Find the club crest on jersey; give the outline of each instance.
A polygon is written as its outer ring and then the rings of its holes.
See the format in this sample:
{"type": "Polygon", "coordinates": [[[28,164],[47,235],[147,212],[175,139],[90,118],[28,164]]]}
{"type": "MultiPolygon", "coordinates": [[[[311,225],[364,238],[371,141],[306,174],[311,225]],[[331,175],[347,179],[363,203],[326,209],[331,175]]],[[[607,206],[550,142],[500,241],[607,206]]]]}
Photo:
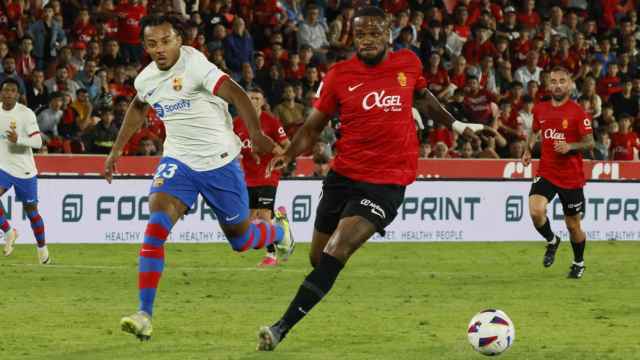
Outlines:
{"type": "Polygon", "coordinates": [[[9,123],[10,123],[10,128],[13,130],[15,130],[17,126],[17,123],[15,119],[11,119],[9,123]]]}
{"type": "Polygon", "coordinates": [[[181,77],[175,77],[172,82],[173,89],[176,91],[180,91],[182,88],[183,87],[182,82],[183,81],[181,77]]]}
{"type": "Polygon", "coordinates": [[[400,86],[405,87],[407,86],[407,78],[404,72],[399,72],[397,76],[397,80],[400,86]]]}
{"type": "Polygon", "coordinates": [[[164,178],[160,177],[157,177],[153,182],[152,186],[155,187],[161,187],[164,183],[164,178]]]}
{"type": "Polygon", "coordinates": [[[563,129],[567,129],[568,127],[568,119],[564,118],[566,119],[563,119],[562,123],[562,127],[563,129]]]}

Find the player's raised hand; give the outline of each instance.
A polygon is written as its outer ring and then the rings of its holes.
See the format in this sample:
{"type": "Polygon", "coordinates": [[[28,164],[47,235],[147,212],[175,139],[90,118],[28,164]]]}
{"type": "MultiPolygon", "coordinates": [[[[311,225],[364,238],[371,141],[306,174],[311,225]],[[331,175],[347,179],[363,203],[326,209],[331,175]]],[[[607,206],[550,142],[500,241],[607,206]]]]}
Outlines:
{"type": "Polygon", "coordinates": [[[115,166],[117,161],[118,156],[117,156],[113,154],[108,154],[110,155],[106,158],[104,172],[104,176],[106,180],[109,184],[112,182],[113,174],[115,170],[115,166]]]}
{"type": "Polygon", "coordinates": [[[522,162],[525,166],[529,166],[529,165],[531,162],[532,157],[531,152],[529,149],[525,149],[522,156],[522,162]]]}

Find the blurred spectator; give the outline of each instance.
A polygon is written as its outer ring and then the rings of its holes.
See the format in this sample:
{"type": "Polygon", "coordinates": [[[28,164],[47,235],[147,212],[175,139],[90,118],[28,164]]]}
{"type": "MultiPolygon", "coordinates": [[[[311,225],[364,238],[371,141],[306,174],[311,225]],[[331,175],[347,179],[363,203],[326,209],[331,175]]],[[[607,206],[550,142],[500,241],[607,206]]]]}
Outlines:
{"type": "Polygon", "coordinates": [[[478,158],[491,159],[499,159],[500,157],[496,151],[496,147],[495,138],[493,137],[487,137],[483,139],[483,143],[484,147],[483,147],[482,151],[479,152],[477,156],[478,158]]]}
{"type": "Polygon", "coordinates": [[[419,38],[421,39],[420,44],[420,50],[422,54],[423,63],[430,58],[431,54],[435,52],[442,56],[445,52],[446,39],[442,31],[442,25],[440,21],[436,20],[431,20],[428,25],[427,30],[423,29],[419,38]]]}
{"type": "Polygon", "coordinates": [[[331,47],[337,49],[344,49],[344,50],[352,48],[353,44],[352,24],[355,11],[354,7],[347,3],[342,6],[341,13],[330,23],[328,35],[328,41],[331,47]]]}
{"type": "Polygon", "coordinates": [[[543,69],[538,66],[539,57],[539,53],[535,51],[530,51],[527,55],[526,64],[516,70],[514,77],[514,81],[518,81],[522,84],[526,84],[532,80],[540,83],[540,74],[543,69]]]}
{"type": "Polygon", "coordinates": [[[94,126],[87,130],[83,137],[83,141],[88,151],[97,154],[109,154],[117,137],[118,132],[118,128],[113,121],[114,117],[113,110],[106,108],[102,110],[100,117],[100,121],[94,126]]]}
{"type": "Polygon", "coordinates": [[[414,44],[413,30],[412,27],[408,26],[403,28],[399,35],[393,43],[393,50],[396,51],[403,49],[408,49],[412,51],[419,56],[420,52],[418,48],[412,44],[414,44]]]}
{"type": "Polygon", "coordinates": [[[610,151],[611,141],[609,133],[605,130],[600,130],[596,132],[596,141],[594,149],[594,160],[608,160],[610,159],[609,155],[610,151]]]}
{"type": "Polygon", "coordinates": [[[73,38],[82,43],[86,43],[96,36],[97,32],[95,25],[92,21],[89,9],[85,7],[80,9],[72,30],[73,38]]]}
{"type": "Polygon", "coordinates": [[[47,66],[45,72],[45,77],[48,79],[55,76],[56,72],[59,67],[65,67],[67,70],[69,78],[73,79],[76,75],[78,69],[71,64],[72,56],[72,52],[70,47],[65,46],[60,49],[58,56],[55,61],[50,62],[47,66]]]}
{"type": "Polygon", "coordinates": [[[19,91],[22,98],[26,95],[26,89],[24,79],[17,73],[16,68],[16,62],[14,57],[8,54],[2,61],[3,71],[0,75],[0,83],[2,83],[5,79],[10,78],[15,79],[18,83],[19,87],[19,91]]]}
{"type": "Polygon", "coordinates": [[[441,142],[445,144],[448,148],[452,148],[454,144],[454,134],[451,130],[440,123],[437,123],[436,128],[431,131],[429,135],[428,141],[435,150],[437,144],[441,142]]]}
{"type": "Polygon", "coordinates": [[[251,63],[242,63],[241,76],[237,83],[244,89],[247,90],[251,88],[255,88],[257,86],[254,80],[254,74],[253,69],[251,63]]]}
{"type": "Polygon", "coordinates": [[[48,106],[50,101],[49,91],[44,84],[45,79],[44,74],[42,70],[34,70],[31,77],[31,83],[28,84],[26,90],[27,105],[37,114],[48,106]]]}
{"type": "Polygon", "coordinates": [[[28,34],[32,37],[34,48],[33,53],[37,61],[37,67],[41,69],[49,62],[56,57],[60,48],[65,45],[67,41],[65,33],[60,24],[54,20],[54,11],[52,5],[48,4],[43,7],[42,19],[32,23],[28,29],[28,34]]]}
{"type": "Polygon", "coordinates": [[[86,89],[88,93],[91,100],[94,101],[100,93],[101,86],[101,82],[97,76],[97,66],[95,60],[87,60],[82,70],[77,73],[75,79],[82,87],[86,89]]]}
{"type": "Polygon", "coordinates": [[[609,64],[607,70],[606,75],[599,80],[597,86],[597,92],[604,102],[608,101],[611,95],[617,93],[622,92],[621,81],[618,75],[618,67],[617,63],[613,62],[609,64]]]}
{"type": "Polygon", "coordinates": [[[495,98],[491,93],[486,90],[481,88],[479,81],[476,77],[472,76],[467,78],[467,89],[464,101],[465,109],[468,119],[472,119],[472,121],[488,125],[493,121],[496,111],[495,98]]]}
{"type": "Polygon", "coordinates": [[[427,82],[427,87],[438,99],[445,99],[450,96],[453,88],[450,83],[448,74],[445,69],[441,67],[440,60],[440,56],[437,52],[433,52],[430,57],[428,62],[425,67],[424,76],[427,82]]]}
{"type": "Polygon", "coordinates": [[[610,159],[617,161],[626,161],[638,159],[637,155],[640,148],[640,141],[636,133],[632,129],[632,122],[633,118],[628,114],[621,114],[619,122],[619,131],[611,135],[610,159]]]}
{"type": "MultiPolygon", "coordinates": [[[[207,44],[207,48],[210,53],[218,49],[223,49],[224,45],[224,41],[227,35],[226,29],[224,25],[218,22],[213,28],[212,33],[209,37],[207,44]]],[[[206,32],[205,35],[206,37],[206,32]]]]}
{"type": "Polygon", "coordinates": [[[227,66],[231,72],[234,79],[238,79],[240,77],[243,63],[251,62],[254,49],[252,37],[246,28],[244,20],[238,17],[233,22],[233,32],[224,39],[224,58],[227,66]]]}
{"type": "Polygon", "coordinates": [[[504,22],[503,22],[497,26],[497,35],[504,36],[509,40],[513,40],[519,37],[519,26],[515,9],[513,6],[507,6],[504,10],[504,22]]]}
{"type": "Polygon", "coordinates": [[[141,141],[140,145],[140,149],[136,155],[141,156],[156,156],[160,155],[155,143],[152,139],[145,138],[141,141]]]}
{"type": "Polygon", "coordinates": [[[525,147],[524,141],[520,140],[518,140],[509,144],[509,158],[516,159],[521,159],[523,155],[525,147]]]}
{"type": "Polygon", "coordinates": [[[38,126],[44,142],[48,142],[53,138],[59,137],[58,131],[58,127],[62,119],[63,113],[62,109],[63,97],[61,93],[53,93],[47,108],[40,112],[37,117],[38,126]]]}
{"type": "Polygon", "coordinates": [[[640,99],[637,94],[632,93],[633,88],[632,79],[627,78],[622,81],[622,91],[612,95],[609,100],[613,107],[614,114],[618,119],[622,113],[628,114],[635,118],[640,115],[639,108],[640,103],[640,99]]]}
{"type": "Polygon", "coordinates": [[[305,74],[302,80],[302,84],[304,92],[311,90],[316,92],[320,84],[319,72],[317,67],[314,65],[308,65],[305,70],[305,74]]]}
{"type": "Polygon", "coordinates": [[[304,114],[304,106],[296,101],[293,83],[289,83],[284,86],[282,97],[282,102],[275,106],[273,112],[281,121],[288,138],[292,139],[296,132],[302,125],[305,119],[304,114]]]}
{"type": "Polygon", "coordinates": [[[308,45],[316,51],[318,51],[329,46],[329,43],[327,37],[327,26],[320,18],[320,10],[318,6],[312,3],[307,6],[305,20],[299,26],[297,38],[299,46],[308,45]]]}
{"type": "Polygon", "coordinates": [[[121,53],[125,62],[138,62],[142,59],[143,50],[140,37],[141,26],[140,21],[146,13],[146,6],[139,0],[120,0],[114,11],[118,18],[118,27],[117,38],[121,46],[121,53]]]}
{"type": "Polygon", "coordinates": [[[69,78],[69,74],[68,70],[66,66],[61,64],[56,70],[55,77],[49,79],[44,82],[44,85],[48,88],[49,92],[66,92],[70,94],[72,99],[75,100],[77,91],[82,87],[77,82],[69,78]]]}
{"type": "Polygon", "coordinates": [[[87,50],[86,52],[87,44],[81,41],[77,41],[72,44],[71,50],[72,54],[70,61],[71,66],[77,70],[75,71],[80,71],[84,69],[87,50]]]}
{"type": "Polygon", "coordinates": [[[473,40],[465,42],[462,52],[469,65],[478,65],[485,56],[494,56],[497,51],[493,42],[489,41],[491,37],[491,30],[485,26],[477,26],[474,30],[474,35],[473,40]]]}
{"type": "Polygon", "coordinates": [[[517,115],[517,123],[524,134],[529,134],[532,129],[533,119],[533,115],[532,111],[534,106],[534,99],[528,95],[524,95],[522,101],[522,107],[517,115]]]}
{"type": "Polygon", "coordinates": [[[462,56],[458,56],[454,58],[453,65],[452,69],[451,69],[449,77],[452,84],[453,84],[458,88],[465,88],[467,81],[467,69],[466,65],[467,65],[466,59],[462,56]]]}
{"type": "Polygon", "coordinates": [[[30,36],[26,36],[21,39],[19,50],[15,60],[16,62],[16,70],[19,75],[24,79],[30,79],[33,72],[36,68],[36,60],[32,53],[33,53],[33,40],[30,36]]]}
{"type": "Polygon", "coordinates": [[[600,117],[602,112],[602,101],[600,97],[596,92],[596,80],[592,77],[587,77],[583,82],[582,88],[580,92],[580,95],[589,99],[590,103],[590,107],[593,117],[596,118],[600,117]]]}
{"type": "Polygon", "coordinates": [[[475,157],[474,154],[474,150],[472,144],[468,141],[464,141],[460,147],[461,151],[460,152],[460,158],[466,159],[470,159],[475,157]]]}
{"type": "Polygon", "coordinates": [[[120,46],[117,40],[113,39],[108,39],[104,46],[104,52],[100,59],[100,64],[107,67],[112,68],[118,65],[123,65],[127,62],[124,57],[120,51],[120,46]]]}
{"type": "Polygon", "coordinates": [[[533,28],[537,27],[541,21],[540,17],[535,10],[535,0],[522,0],[522,10],[518,13],[517,18],[518,22],[524,27],[533,28]]]}
{"type": "Polygon", "coordinates": [[[70,104],[73,109],[77,114],[77,121],[81,129],[86,129],[89,125],[90,119],[93,110],[93,106],[90,100],[87,90],[83,88],[79,88],[76,93],[76,99],[70,104]]]}
{"type": "Polygon", "coordinates": [[[615,62],[616,58],[615,54],[611,50],[611,43],[609,37],[603,37],[599,42],[599,47],[600,51],[595,54],[595,59],[598,63],[602,64],[602,71],[606,74],[609,64],[615,62]]]}
{"type": "Polygon", "coordinates": [[[437,142],[433,147],[432,146],[433,150],[431,154],[431,157],[435,159],[442,159],[449,158],[449,148],[444,142],[440,141],[441,142],[437,142]]]}

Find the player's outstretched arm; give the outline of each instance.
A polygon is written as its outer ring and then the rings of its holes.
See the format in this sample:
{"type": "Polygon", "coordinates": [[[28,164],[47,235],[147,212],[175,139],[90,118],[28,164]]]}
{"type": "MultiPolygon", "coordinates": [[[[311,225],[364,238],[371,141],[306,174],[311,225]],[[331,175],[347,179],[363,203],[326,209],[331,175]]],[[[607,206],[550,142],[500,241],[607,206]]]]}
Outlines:
{"type": "Polygon", "coordinates": [[[468,123],[464,123],[455,119],[444,107],[436,97],[427,89],[422,89],[415,94],[414,105],[418,110],[424,114],[428,114],[434,121],[441,123],[457,132],[467,137],[475,137],[474,132],[484,131],[490,134],[495,134],[494,130],[481,124],[468,123]]]}
{"type": "Polygon", "coordinates": [[[136,131],[138,131],[144,122],[146,116],[147,104],[135,97],[129,105],[124,117],[123,123],[120,130],[114,145],[110,153],[105,162],[105,171],[104,175],[107,181],[111,184],[113,172],[115,168],[115,163],[121,154],[124,147],[136,131]]]}
{"type": "Polygon", "coordinates": [[[276,147],[274,141],[263,133],[260,126],[260,121],[256,112],[247,94],[236,82],[229,78],[225,78],[215,94],[217,96],[234,105],[240,117],[244,121],[249,133],[252,143],[252,147],[258,154],[267,153],[271,153],[281,151],[279,147],[276,147]]]}
{"type": "Polygon", "coordinates": [[[290,145],[286,149],[284,153],[273,158],[267,170],[267,174],[269,174],[273,171],[285,168],[291,161],[314,145],[322,131],[326,126],[330,119],[330,117],[322,112],[314,108],[305,121],[302,127],[297,131],[292,140],[290,145]]]}

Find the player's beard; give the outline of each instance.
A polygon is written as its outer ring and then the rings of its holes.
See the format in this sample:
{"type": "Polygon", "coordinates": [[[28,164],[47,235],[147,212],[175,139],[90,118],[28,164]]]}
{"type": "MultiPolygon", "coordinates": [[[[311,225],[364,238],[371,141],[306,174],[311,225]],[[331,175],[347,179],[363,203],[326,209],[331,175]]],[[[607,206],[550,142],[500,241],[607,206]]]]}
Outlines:
{"type": "Polygon", "coordinates": [[[569,96],[569,94],[568,93],[564,93],[560,95],[552,94],[552,96],[553,100],[557,102],[564,102],[569,96]]]}
{"type": "Polygon", "coordinates": [[[385,44],[385,47],[375,56],[371,58],[366,58],[362,57],[360,53],[357,53],[357,57],[364,63],[369,66],[374,66],[379,64],[383,59],[387,51],[387,47],[385,44]]]}

